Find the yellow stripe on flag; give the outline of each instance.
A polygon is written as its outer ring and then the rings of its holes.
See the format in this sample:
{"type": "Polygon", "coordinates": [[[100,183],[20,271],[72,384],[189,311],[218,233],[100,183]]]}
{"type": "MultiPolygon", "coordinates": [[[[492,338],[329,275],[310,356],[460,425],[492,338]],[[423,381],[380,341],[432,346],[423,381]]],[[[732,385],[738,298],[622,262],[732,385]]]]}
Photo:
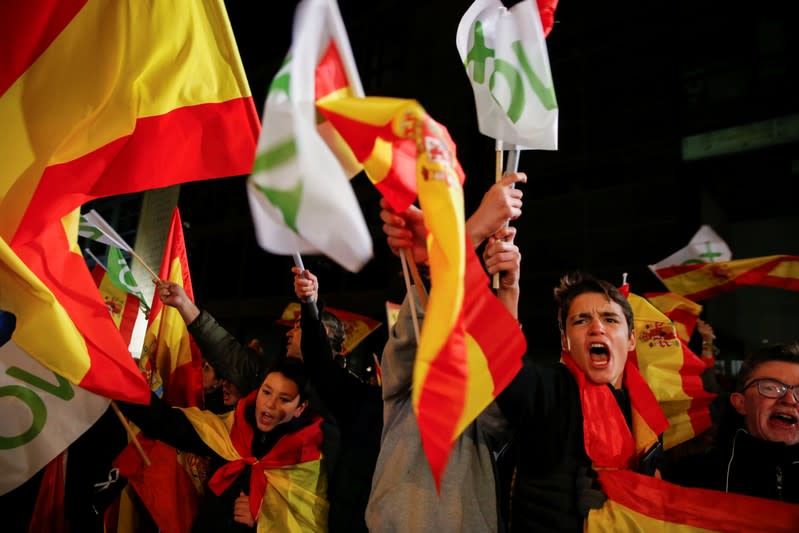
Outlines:
{"type": "Polygon", "coordinates": [[[6,176],[20,176],[19,180],[0,180],[0,196],[3,200],[0,231],[9,240],[20,221],[45,167],[74,160],[133,132],[137,119],[165,114],[179,107],[227,101],[250,94],[234,41],[220,42],[212,26],[229,25],[222,2],[192,0],[119,2],[90,0],[53,42],[0,99],[0,157],[6,176]],[[45,91],[53,97],[45,99],[39,96],[45,91]]]}

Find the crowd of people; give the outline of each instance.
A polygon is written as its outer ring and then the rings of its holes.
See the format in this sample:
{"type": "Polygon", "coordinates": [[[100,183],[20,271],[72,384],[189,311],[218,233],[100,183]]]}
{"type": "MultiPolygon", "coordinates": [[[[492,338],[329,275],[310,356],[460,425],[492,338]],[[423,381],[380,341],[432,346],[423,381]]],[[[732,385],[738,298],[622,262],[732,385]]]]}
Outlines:
{"type": "MultiPolygon", "coordinates": [[[[667,424],[647,383],[628,356],[636,346],[633,312],[625,296],[616,286],[582,271],[564,275],[554,289],[561,348],[559,361],[544,365],[547,354],[536,354],[536,340],[527,338],[528,352],[516,377],[455,440],[439,485],[432,477],[412,404],[412,379],[420,324],[426,311],[413,290],[407,294],[380,358],[382,382],[379,386],[361,379],[339,363],[345,332],[340,320],[325,309],[315,273],[294,266],[294,292],[301,304],[301,318],[289,332],[286,354],[273,353],[240,342],[191,300],[179,285],[162,280],[156,290],[163,303],[177,309],[202,353],[205,409],[171,407],[153,394],[149,406],[119,403],[124,413],[146,434],[179,449],[211,458],[207,485],[193,531],[446,532],[582,531],[587,516],[606,502],[596,471],[610,469],[632,471],[689,487],[700,487],[799,504],[799,343],[771,345],[748,357],[742,366],[734,391],[718,405],[718,421],[706,443],[691,454],[664,454],[662,434],[667,424]]],[[[466,233],[475,247],[481,246],[485,272],[500,275],[496,296],[515,318],[519,301],[521,254],[511,222],[521,216],[523,173],[513,173],[492,186],[466,224],[466,233]]],[[[380,214],[389,247],[397,254],[409,249],[415,263],[428,263],[423,213],[416,206],[398,214],[383,200],[380,214]]],[[[700,321],[704,359],[714,358],[712,327],[700,321]]]]}

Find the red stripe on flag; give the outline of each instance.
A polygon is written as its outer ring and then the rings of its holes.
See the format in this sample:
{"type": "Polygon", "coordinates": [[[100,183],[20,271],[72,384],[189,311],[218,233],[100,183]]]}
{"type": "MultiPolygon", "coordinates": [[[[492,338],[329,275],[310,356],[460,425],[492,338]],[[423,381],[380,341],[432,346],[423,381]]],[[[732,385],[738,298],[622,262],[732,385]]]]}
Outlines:
{"type": "Polygon", "coordinates": [[[64,29],[84,6],[88,0],[34,0],[16,1],[10,0],[0,3],[0,50],[4,50],[0,57],[0,97],[30,67],[64,29]]]}
{"type": "Polygon", "coordinates": [[[641,514],[669,523],[686,525],[721,532],[741,532],[768,531],[772,533],[794,533],[799,527],[799,506],[782,502],[711,490],[681,487],[659,479],[623,470],[614,471],[606,470],[597,472],[601,487],[609,499],[641,514]]]}
{"type": "Polygon", "coordinates": [[[47,287],[66,311],[76,327],[83,335],[92,365],[78,385],[106,397],[145,404],[149,403],[149,390],[143,377],[122,339],[99,295],[82,257],[70,251],[63,225],[60,220],[55,220],[43,230],[37,239],[14,249],[18,256],[47,287]]]}
{"type": "Polygon", "coordinates": [[[463,310],[461,310],[459,319],[430,367],[419,398],[417,420],[424,450],[438,486],[447,463],[455,430],[464,408],[468,368],[464,335],[463,310]]]}
{"type": "Polygon", "coordinates": [[[322,98],[335,91],[350,86],[347,77],[340,55],[334,41],[331,38],[330,43],[316,68],[315,77],[315,95],[317,99],[322,98]]]}
{"type": "Polygon", "coordinates": [[[219,103],[204,104],[176,109],[163,115],[138,119],[132,134],[114,141],[76,160],[48,167],[42,177],[23,218],[11,242],[12,247],[35,237],[47,221],[59,219],[75,208],[97,198],[158,188],[185,182],[248,174],[252,169],[258,132],[260,128],[252,98],[246,97],[219,103]],[[249,123],[252,136],[242,135],[242,123],[249,123]]]}
{"type": "Polygon", "coordinates": [[[479,345],[488,358],[488,366],[494,382],[494,398],[510,383],[521,368],[521,358],[526,349],[526,342],[518,323],[508,312],[488,287],[488,279],[476,254],[468,235],[466,241],[466,262],[464,308],[466,329],[479,345]]]}

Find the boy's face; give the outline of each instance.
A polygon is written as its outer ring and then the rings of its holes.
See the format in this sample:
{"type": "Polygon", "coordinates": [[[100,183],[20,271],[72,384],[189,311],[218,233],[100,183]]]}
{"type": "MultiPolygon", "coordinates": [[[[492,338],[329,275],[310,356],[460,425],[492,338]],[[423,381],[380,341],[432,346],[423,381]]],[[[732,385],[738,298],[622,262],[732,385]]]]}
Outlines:
{"type": "MultiPolygon", "coordinates": [[[[789,445],[799,444],[799,404],[793,394],[799,395],[797,389],[790,389],[780,398],[768,398],[759,392],[757,380],[770,379],[785,385],[799,385],[799,364],[785,361],[768,361],[756,366],[743,391],[731,393],[730,400],[736,411],[744,417],[745,427],[750,434],[760,439],[772,442],[782,442],[789,445]]],[[[764,382],[763,388],[769,390],[772,383],[764,382]]]]}
{"type": "Polygon", "coordinates": [[[570,305],[565,326],[565,333],[561,335],[562,348],[569,353],[579,369],[595,384],[610,384],[617,388],[621,387],[624,369],[629,351],[635,349],[635,335],[628,331],[628,325],[621,306],[601,293],[588,292],[576,296],[570,305]]]}
{"type": "Polygon", "coordinates": [[[259,430],[265,432],[270,431],[278,425],[289,421],[301,415],[308,403],[301,400],[296,382],[286,377],[280,372],[271,372],[265,379],[260,388],[256,398],[255,411],[255,421],[259,430]]]}

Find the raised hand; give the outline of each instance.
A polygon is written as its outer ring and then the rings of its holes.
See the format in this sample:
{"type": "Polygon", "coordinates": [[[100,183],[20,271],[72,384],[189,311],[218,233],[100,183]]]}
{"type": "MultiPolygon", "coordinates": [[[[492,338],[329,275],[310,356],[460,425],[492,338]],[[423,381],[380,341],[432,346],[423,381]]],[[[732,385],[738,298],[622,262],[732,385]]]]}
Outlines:
{"type": "Polygon", "coordinates": [[[466,230],[471,239],[474,246],[478,247],[485,239],[494,234],[509,221],[517,219],[521,214],[523,192],[513,186],[517,183],[523,183],[527,181],[526,174],[519,172],[506,174],[486,191],[477,210],[470,216],[466,223],[466,230]]]}
{"type": "Polygon", "coordinates": [[[424,264],[428,263],[428,257],[425,239],[427,234],[427,230],[424,225],[422,211],[417,207],[412,205],[404,213],[398,213],[393,210],[385,199],[381,199],[380,204],[381,208],[380,217],[383,222],[383,230],[387,237],[387,243],[395,255],[399,255],[401,249],[410,249],[413,253],[413,260],[418,264],[424,264]]]}
{"type": "Polygon", "coordinates": [[[318,297],[318,291],[319,287],[318,282],[318,278],[308,270],[301,270],[299,267],[295,266],[291,268],[294,275],[294,287],[297,298],[304,302],[315,302],[318,297]]]}
{"type": "Polygon", "coordinates": [[[519,248],[513,243],[516,233],[516,228],[509,226],[501,228],[489,238],[483,253],[483,258],[486,268],[490,274],[499,273],[499,285],[497,289],[497,297],[514,317],[518,317],[518,304],[520,292],[519,286],[521,254],[519,248]]]}
{"type": "Polygon", "coordinates": [[[159,280],[156,284],[156,289],[160,299],[164,304],[175,308],[179,311],[186,324],[190,324],[200,313],[199,308],[190,300],[183,287],[173,282],[165,280],[159,280]]]}

